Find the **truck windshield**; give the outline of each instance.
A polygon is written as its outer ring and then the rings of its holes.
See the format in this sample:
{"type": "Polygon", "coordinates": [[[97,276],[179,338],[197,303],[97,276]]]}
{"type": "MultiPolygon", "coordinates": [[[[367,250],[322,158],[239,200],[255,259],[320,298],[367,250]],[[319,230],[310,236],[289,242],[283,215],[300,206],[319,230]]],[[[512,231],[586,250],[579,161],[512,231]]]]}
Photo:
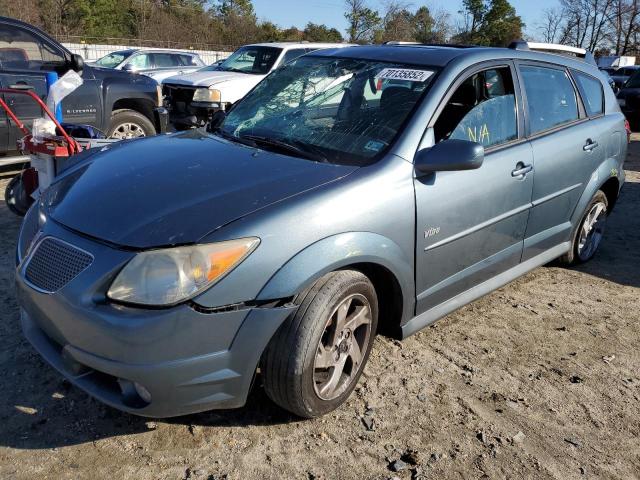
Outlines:
{"type": "Polygon", "coordinates": [[[427,90],[434,77],[435,69],[423,66],[416,66],[368,60],[313,56],[304,56],[272,73],[230,111],[219,129],[219,134],[231,140],[247,143],[266,149],[277,149],[284,153],[316,160],[345,164],[360,165],[371,163],[390,146],[427,90]]]}
{"type": "Polygon", "coordinates": [[[221,63],[213,65],[200,69],[204,71],[228,71],[252,74],[258,74],[265,75],[270,71],[278,58],[282,50],[280,48],[257,46],[246,46],[237,50],[221,63]]]}
{"type": "Polygon", "coordinates": [[[123,52],[114,52],[102,57],[95,62],[98,66],[106,68],[115,68],[133,53],[129,51],[125,51],[123,52]]]}

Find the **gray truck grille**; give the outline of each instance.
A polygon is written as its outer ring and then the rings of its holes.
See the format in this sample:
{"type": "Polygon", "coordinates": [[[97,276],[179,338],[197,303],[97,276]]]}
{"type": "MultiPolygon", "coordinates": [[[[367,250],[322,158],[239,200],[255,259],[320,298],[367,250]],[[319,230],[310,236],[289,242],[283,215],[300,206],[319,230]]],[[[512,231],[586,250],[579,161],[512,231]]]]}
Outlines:
{"type": "Polygon", "coordinates": [[[56,292],[67,284],[88,267],[93,262],[93,257],[88,253],[60,240],[48,236],[38,244],[30,259],[25,271],[25,278],[36,288],[49,293],[56,292]]]}

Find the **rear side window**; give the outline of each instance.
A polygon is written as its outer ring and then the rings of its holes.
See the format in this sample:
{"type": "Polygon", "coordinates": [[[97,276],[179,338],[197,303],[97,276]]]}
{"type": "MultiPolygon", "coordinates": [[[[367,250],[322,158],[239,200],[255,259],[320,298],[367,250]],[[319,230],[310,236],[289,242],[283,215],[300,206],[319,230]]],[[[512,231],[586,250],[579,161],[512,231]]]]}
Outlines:
{"type": "Polygon", "coordinates": [[[155,67],[158,68],[176,67],[181,65],[181,63],[178,55],[173,54],[161,53],[154,53],[154,59],[155,67]]]}
{"type": "Polygon", "coordinates": [[[602,114],[604,110],[603,103],[604,95],[601,82],[595,78],[580,72],[572,71],[583,100],[586,111],[589,116],[596,116],[602,114]]]}
{"type": "Polygon", "coordinates": [[[553,68],[530,66],[520,66],[527,98],[529,113],[531,134],[543,131],[577,120],[579,117],[576,93],[566,71],[553,68]]]}

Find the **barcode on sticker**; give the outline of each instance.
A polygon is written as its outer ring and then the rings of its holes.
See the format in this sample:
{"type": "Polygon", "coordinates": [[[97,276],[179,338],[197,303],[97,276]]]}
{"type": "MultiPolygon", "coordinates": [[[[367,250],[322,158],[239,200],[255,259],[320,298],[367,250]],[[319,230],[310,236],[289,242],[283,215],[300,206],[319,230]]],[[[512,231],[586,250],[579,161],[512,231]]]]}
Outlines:
{"type": "Polygon", "coordinates": [[[431,71],[408,69],[385,68],[376,75],[376,79],[404,80],[416,82],[421,82],[425,81],[433,75],[433,72],[431,71]]]}

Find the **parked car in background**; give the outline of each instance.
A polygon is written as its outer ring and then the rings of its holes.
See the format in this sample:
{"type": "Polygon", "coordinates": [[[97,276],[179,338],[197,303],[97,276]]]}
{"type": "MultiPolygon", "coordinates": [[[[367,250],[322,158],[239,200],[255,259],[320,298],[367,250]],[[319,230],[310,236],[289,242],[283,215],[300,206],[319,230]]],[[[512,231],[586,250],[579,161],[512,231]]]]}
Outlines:
{"type": "Polygon", "coordinates": [[[623,87],[624,83],[633,75],[640,70],[640,65],[635,65],[631,66],[622,67],[617,69],[611,74],[610,74],[616,85],[619,89],[623,87]]]}
{"type": "Polygon", "coordinates": [[[171,76],[183,74],[195,71],[205,66],[205,64],[197,53],[174,50],[160,49],[155,50],[149,49],[131,49],[113,52],[106,55],[92,64],[101,67],[128,71],[146,75],[154,79],[159,83],[171,76]]]}
{"type": "MultiPolygon", "coordinates": [[[[64,47],[42,31],[26,23],[6,17],[0,17],[0,85],[5,88],[30,89],[43,98],[47,96],[46,72],[54,71],[62,75],[72,68],[82,75],[83,84],[62,101],[62,111],[65,122],[70,123],[90,125],[106,133],[110,138],[127,138],[152,135],[165,131],[167,122],[167,111],[161,104],[161,92],[158,83],[147,77],[123,71],[94,67],[84,64],[82,57],[71,53],[64,47]]],[[[40,108],[23,95],[4,93],[3,97],[18,117],[29,126],[35,118],[41,117],[40,108]]],[[[16,148],[16,140],[23,135],[8,119],[4,111],[0,111],[0,153],[14,152],[16,148]]]]}
{"type": "Polygon", "coordinates": [[[619,56],[615,55],[613,56],[600,56],[597,60],[597,64],[600,69],[608,68],[615,69],[628,66],[635,65],[635,56],[619,56]]]}
{"type": "Polygon", "coordinates": [[[191,73],[167,78],[163,82],[163,92],[165,96],[165,104],[170,113],[170,121],[176,128],[181,129],[204,125],[215,111],[226,109],[242,97],[271,72],[280,66],[288,63],[305,54],[319,49],[338,48],[346,46],[345,44],[325,43],[284,43],[265,43],[244,46],[237,50],[225,60],[191,73]]]}
{"type": "Polygon", "coordinates": [[[364,46],[312,52],[276,70],[208,128],[121,143],[87,157],[63,173],[26,215],[17,244],[17,294],[24,334],[42,356],[74,384],[109,405],[141,416],[164,417],[244,405],[253,383],[262,383],[273,402],[301,417],[318,417],[342,405],[357,385],[378,333],[404,338],[432,324],[435,320],[558,257],[566,266],[588,261],[595,255],[626,174],[622,166],[627,152],[627,129],[615,97],[594,65],[578,59],[531,51],[526,45],[504,48],[401,45],[364,46]]]}
{"type": "Polygon", "coordinates": [[[640,121],[640,69],[630,78],[627,81],[620,90],[617,95],[618,100],[620,107],[623,112],[636,128],[640,121]]]}

